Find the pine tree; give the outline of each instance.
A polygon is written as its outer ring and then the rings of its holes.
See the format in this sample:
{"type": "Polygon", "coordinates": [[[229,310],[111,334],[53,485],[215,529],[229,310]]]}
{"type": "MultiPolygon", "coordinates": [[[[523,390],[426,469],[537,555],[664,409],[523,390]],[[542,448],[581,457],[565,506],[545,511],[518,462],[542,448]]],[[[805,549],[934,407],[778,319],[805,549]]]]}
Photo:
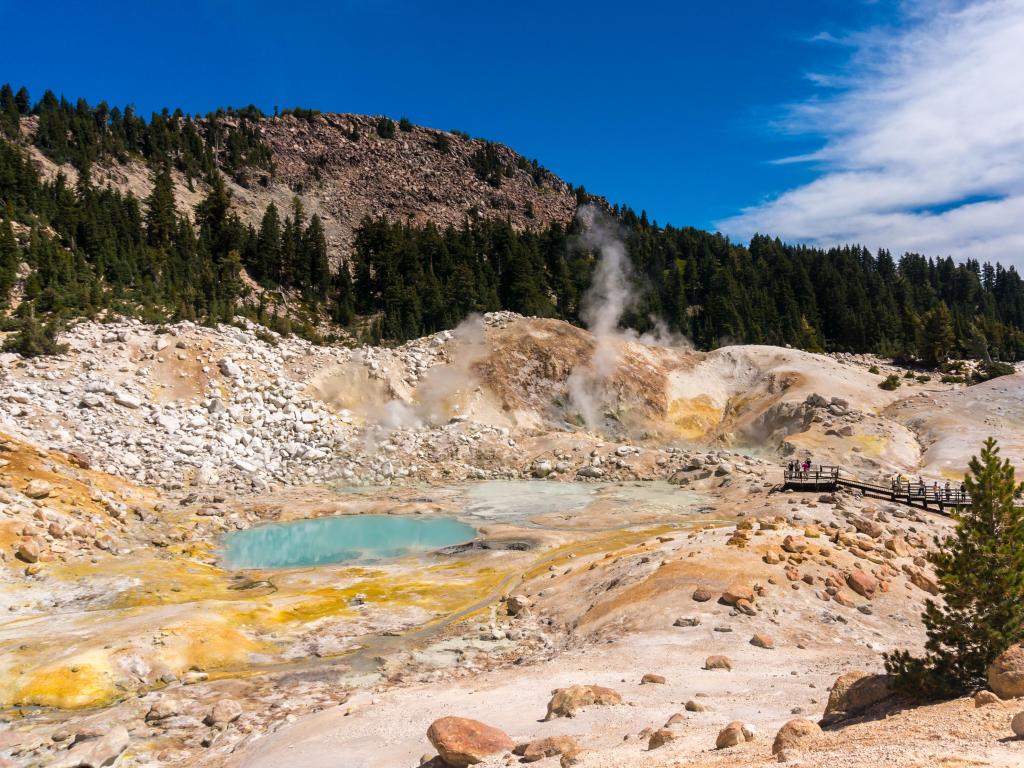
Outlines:
{"type": "Polygon", "coordinates": [[[173,240],[177,227],[177,220],[172,179],[168,168],[164,166],[155,174],[152,192],[146,200],[146,233],[147,243],[154,248],[165,249],[169,248],[173,240]]]}
{"type": "Polygon", "coordinates": [[[896,676],[896,686],[907,693],[935,697],[956,696],[985,684],[987,666],[1005,649],[1024,638],[1024,510],[1013,503],[1024,490],[1024,485],[1016,482],[1014,469],[1008,459],[1001,459],[996,441],[989,437],[978,456],[972,457],[964,484],[971,499],[970,509],[958,514],[955,534],[945,539],[928,557],[935,569],[944,604],[928,600],[922,617],[928,636],[924,658],[915,658],[905,651],[886,656],[887,670],[896,676]]]}
{"type": "Polygon", "coordinates": [[[10,219],[0,219],[0,306],[5,306],[9,298],[10,291],[16,279],[18,265],[21,259],[20,250],[14,236],[10,219]]]}
{"type": "Polygon", "coordinates": [[[255,263],[249,266],[257,279],[279,282],[281,278],[281,224],[276,206],[271,202],[266,209],[261,223],[257,240],[257,254],[255,263]]]}
{"type": "Polygon", "coordinates": [[[956,338],[949,309],[944,302],[940,302],[925,316],[922,332],[922,338],[918,348],[924,363],[931,365],[937,365],[946,361],[955,346],[956,338]]]}

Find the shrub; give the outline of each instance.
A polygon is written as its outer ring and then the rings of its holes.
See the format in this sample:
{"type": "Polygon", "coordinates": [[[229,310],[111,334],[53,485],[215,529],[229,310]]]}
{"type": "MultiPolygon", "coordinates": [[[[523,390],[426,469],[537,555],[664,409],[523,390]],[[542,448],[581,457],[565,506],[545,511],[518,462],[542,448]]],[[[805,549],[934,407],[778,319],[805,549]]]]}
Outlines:
{"type": "Polygon", "coordinates": [[[876,365],[872,365],[868,370],[868,372],[872,374],[879,375],[881,372],[878,366],[876,365]]]}
{"type": "Polygon", "coordinates": [[[912,379],[916,377],[913,371],[909,370],[908,370],[904,373],[903,377],[908,379],[912,379]]]}
{"type": "Polygon", "coordinates": [[[916,376],[916,380],[921,383],[926,383],[931,381],[931,376],[923,374],[916,376]]]}
{"type": "Polygon", "coordinates": [[[407,117],[403,116],[399,121],[399,129],[404,132],[411,132],[414,126],[411,122],[407,117]]]}
{"type": "Polygon", "coordinates": [[[1015,370],[1014,366],[1010,364],[1001,362],[992,362],[990,364],[980,367],[975,374],[976,381],[985,381],[1002,376],[1013,374],[1015,370]]]}
{"type": "Polygon", "coordinates": [[[447,135],[440,133],[434,133],[433,144],[434,148],[443,154],[449,154],[451,147],[451,142],[447,135]]]}
{"type": "Polygon", "coordinates": [[[395,134],[395,126],[393,121],[385,117],[382,117],[377,120],[375,128],[377,133],[381,138],[390,139],[394,138],[395,134]]]}
{"type": "Polygon", "coordinates": [[[884,379],[878,386],[883,390],[892,391],[901,386],[900,378],[895,374],[891,374],[884,379]]]}
{"type": "Polygon", "coordinates": [[[31,312],[20,321],[17,332],[5,339],[3,346],[3,350],[16,352],[25,358],[63,354],[67,349],[67,345],[57,343],[56,338],[58,329],[55,321],[44,325],[37,320],[31,312]]]}
{"type": "Polygon", "coordinates": [[[949,384],[952,383],[965,383],[966,380],[964,376],[956,375],[946,374],[941,377],[941,382],[949,384]]]}

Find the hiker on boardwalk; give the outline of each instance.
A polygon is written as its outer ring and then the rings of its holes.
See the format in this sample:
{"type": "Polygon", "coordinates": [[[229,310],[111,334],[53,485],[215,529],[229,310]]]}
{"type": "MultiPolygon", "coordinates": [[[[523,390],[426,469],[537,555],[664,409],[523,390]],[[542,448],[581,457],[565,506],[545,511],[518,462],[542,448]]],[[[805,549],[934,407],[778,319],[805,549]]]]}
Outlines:
{"type": "Polygon", "coordinates": [[[965,482],[961,482],[959,493],[960,498],[959,500],[963,503],[966,499],[966,486],[965,482]]]}
{"type": "Polygon", "coordinates": [[[947,480],[944,487],[945,493],[945,497],[948,501],[951,496],[951,483],[947,480]]]}
{"type": "Polygon", "coordinates": [[[922,477],[919,474],[917,481],[917,495],[924,496],[925,492],[925,485],[922,477]]]}

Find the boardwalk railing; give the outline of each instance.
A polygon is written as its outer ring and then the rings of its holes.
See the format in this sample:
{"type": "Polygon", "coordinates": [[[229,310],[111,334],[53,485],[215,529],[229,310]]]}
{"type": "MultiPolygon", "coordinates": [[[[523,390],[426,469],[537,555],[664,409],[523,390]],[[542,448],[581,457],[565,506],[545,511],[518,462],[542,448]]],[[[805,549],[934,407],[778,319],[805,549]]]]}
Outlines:
{"type": "Polygon", "coordinates": [[[941,486],[937,483],[913,482],[894,477],[888,486],[862,481],[846,472],[842,467],[833,465],[812,465],[806,469],[801,465],[788,465],[784,471],[784,488],[800,491],[833,491],[841,487],[856,489],[866,494],[883,497],[895,502],[929,509],[933,507],[942,513],[948,508],[957,508],[970,505],[971,498],[959,488],[941,486]]]}

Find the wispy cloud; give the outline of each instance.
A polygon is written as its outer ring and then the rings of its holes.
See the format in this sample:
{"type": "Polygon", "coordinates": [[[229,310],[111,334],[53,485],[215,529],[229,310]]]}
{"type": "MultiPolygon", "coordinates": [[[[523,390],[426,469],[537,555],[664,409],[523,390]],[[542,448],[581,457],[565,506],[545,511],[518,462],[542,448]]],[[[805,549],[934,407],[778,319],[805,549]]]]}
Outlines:
{"type": "Polygon", "coordinates": [[[1002,261],[1024,267],[1024,0],[979,0],[971,3],[916,0],[906,6],[906,25],[900,30],[878,30],[842,35],[843,44],[854,44],[847,68],[821,81],[835,89],[791,107],[777,129],[821,135],[824,144],[817,152],[785,161],[815,163],[817,178],[717,223],[722,231],[741,238],[760,232],[819,245],[853,242],[894,250],[1002,261]]]}

